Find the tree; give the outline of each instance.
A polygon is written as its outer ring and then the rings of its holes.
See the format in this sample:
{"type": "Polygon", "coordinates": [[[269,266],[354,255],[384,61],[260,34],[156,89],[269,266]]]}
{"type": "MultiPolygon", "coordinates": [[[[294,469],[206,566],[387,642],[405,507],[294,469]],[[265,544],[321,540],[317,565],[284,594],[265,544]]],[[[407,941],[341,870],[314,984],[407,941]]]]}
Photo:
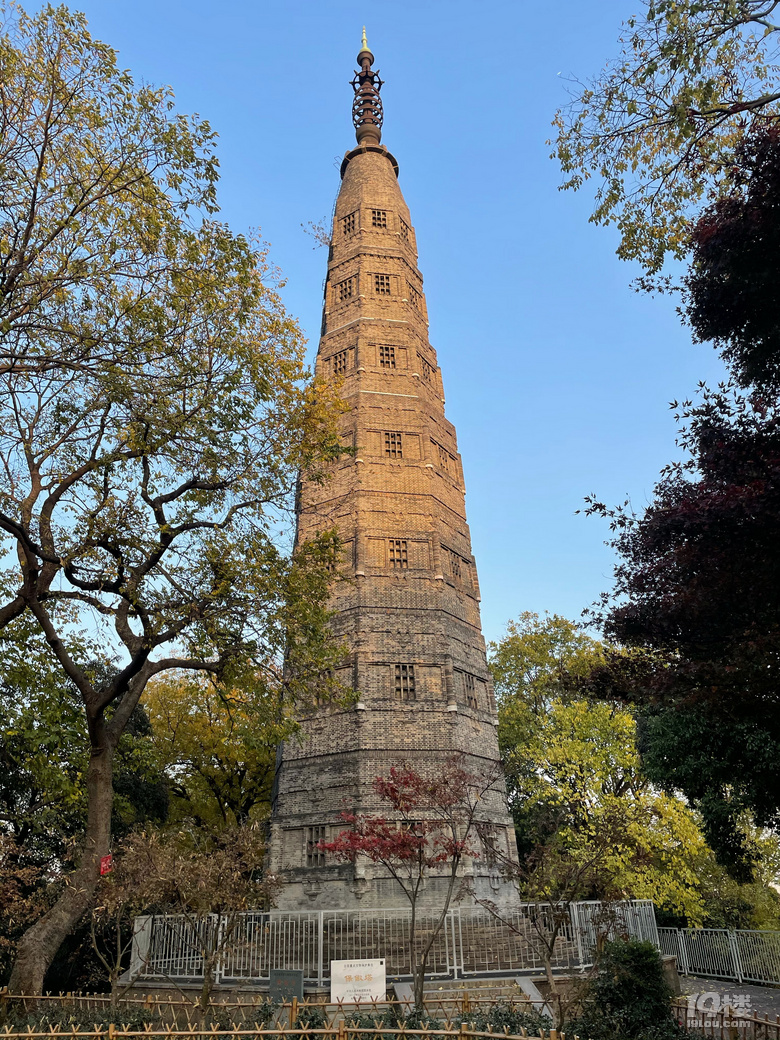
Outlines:
{"type": "Polygon", "coordinates": [[[175,833],[148,832],[131,835],[124,843],[115,868],[102,882],[98,912],[115,918],[118,956],[104,957],[110,972],[117,977],[124,951],[121,942],[122,920],[130,908],[165,907],[175,915],[166,919],[166,926],[177,930],[180,948],[191,952],[202,964],[203,979],[199,1001],[202,1027],[209,1006],[220,960],[232,951],[240,941],[241,925],[246,911],[257,908],[267,909],[275,886],[275,879],[260,877],[265,844],[257,827],[243,826],[218,829],[193,828],[175,833]]]}
{"type": "Polygon", "coordinates": [[[686,297],[686,317],[700,341],[712,341],[730,367],[741,387],[757,386],[763,394],[780,389],[780,293],[776,285],[780,251],[780,127],[773,126],[744,139],[736,151],[732,191],[706,209],[693,227],[691,269],[684,281],[686,297]]]}
{"type": "Polygon", "coordinates": [[[34,623],[23,616],[0,633],[0,743],[3,755],[3,769],[0,775],[0,830],[11,836],[43,868],[56,871],[56,863],[65,857],[68,845],[84,824],[84,796],[80,781],[88,762],[88,750],[84,745],[80,701],[77,691],[54,662],[34,623]]]}
{"type": "Polygon", "coordinates": [[[738,879],[749,881],[759,855],[751,827],[777,827],[780,817],[778,692],[775,677],[780,649],[778,468],[780,464],[778,322],[775,283],[780,181],[778,177],[778,127],[771,125],[744,133],[736,144],[727,194],[705,210],[692,230],[692,267],[684,282],[687,317],[700,339],[712,338],[747,395],[726,384],[713,391],[701,385],[698,402],[686,401],[678,410],[683,461],[665,467],[648,508],[638,515],[627,506],[612,509],[591,497],[589,510],[610,519],[619,560],[613,594],[603,598],[599,619],[607,635],[634,649],[634,656],[612,657],[590,677],[594,693],[639,704],[639,736],[645,772],[668,790],[682,790],[702,814],[708,842],[738,879]]]}
{"type": "Polygon", "coordinates": [[[16,937],[41,913],[41,868],[33,862],[29,862],[23,851],[10,835],[0,832],[0,980],[6,980],[13,958],[16,937]]]}
{"type": "MultiPolygon", "coordinates": [[[[776,834],[759,830],[753,826],[748,832],[748,837],[759,857],[754,865],[754,879],[746,883],[738,882],[718,863],[709,848],[696,867],[705,908],[703,926],[709,928],[780,930],[780,840],[776,834]]],[[[689,922],[683,919],[668,918],[668,924],[673,927],[687,927],[689,922]]],[[[659,924],[666,923],[660,918],[659,924]]]]}
{"type": "Polygon", "coordinates": [[[427,776],[406,765],[392,767],[387,777],[376,777],[374,791],[388,807],[388,816],[363,816],[345,812],[342,817],[349,826],[333,840],[317,843],[320,849],[341,859],[354,862],[360,856],[382,865],[400,886],[410,905],[409,954],[412,973],[415,1012],[424,1012],[424,984],[428,957],[441,930],[456,891],[461,866],[466,858],[479,856],[479,849],[473,839],[480,800],[499,778],[478,776],[465,770],[457,758],[453,758],[427,776]],[[440,876],[444,882],[444,895],[436,909],[434,923],[418,943],[418,920],[425,881],[430,876],[440,876]]]}
{"type": "Polygon", "coordinates": [[[269,807],[278,744],[292,735],[297,725],[286,713],[280,713],[276,691],[271,688],[232,688],[226,691],[207,677],[171,673],[152,680],[147,690],[144,703],[151,725],[151,738],[157,753],[157,761],[168,777],[174,819],[191,819],[200,826],[229,826],[242,825],[264,816],[269,807]]]}
{"type": "Polygon", "coordinates": [[[599,862],[603,887],[597,872],[590,871],[591,890],[587,898],[613,898],[617,891],[627,897],[652,900],[658,905],[685,915],[692,924],[700,924],[703,912],[695,865],[705,845],[697,819],[681,801],[654,788],[642,770],[635,744],[635,722],[630,713],[610,705],[575,701],[568,705],[554,704],[532,742],[508,756],[507,774],[518,779],[511,785],[528,854],[533,860],[535,843],[545,846],[550,838],[573,863],[589,860],[593,848],[604,846],[599,862]]]}
{"type": "Polygon", "coordinates": [[[664,973],[661,955],[653,943],[631,939],[617,939],[605,944],[599,955],[596,971],[586,986],[581,1018],[572,1024],[572,1030],[583,1036],[597,1036],[612,1040],[676,1040],[684,1033],[674,1020],[672,1004],[673,994],[664,973]]]}
{"type": "Polygon", "coordinates": [[[707,839],[723,861],[743,879],[750,877],[753,854],[739,821],[747,811],[759,826],[776,828],[780,820],[780,714],[775,673],[780,652],[780,558],[776,549],[780,535],[780,416],[776,405],[723,390],[703,391],[699,404],[686,403],[681,443],[688,460],[667,467],[655,488],[652,503],[640,514],[591,500],[590,510],[610,518],[619,560],[613,592],[605,597],[599,618],[608,636],[638,651],[632,658],[612,658],[592,675],[593,692],[646,705],[640,733],[644,765],[657,784],[682,791],[702,813],[707,839]]]}
{"type": "Polygon", "coordinates": [[[489,642],[490,667],[497,695],[505,709],[505,722],[508,713],[525,709],[531,719],[535,714],[546,711],[553,699],[564,699],[571,694],[573,679],[590,673],[595,664],[603,659],[603,649],[599,641],[589,636],[575,623],[558,615],[545,615],[542,619],[536,612],[522,612],[517,621],[509,620],[505,636],[498,642],[489,642]]]}
{"type": "Polygon", "coordinates": [[[499,697],[499,737],[520,854],[519,880],[527,898],[557,904],[563,921],[571,902],[581,899],[649,898],[699,924],[703,911],[694,865],[705,845],[696,819],[681,801],[656,789],[643,771],[635,744],[636,723],[631,713],[614,703],[590,703],[582,698],[580,688],[615,650],[594,641],[566,619],[528,614],[510,628],[506,638],[489,649],[499,697]]]}
{"type": "Polygon", "coordinates": [[[599,179],[592,221],[616,225],[620,233],[619,256],[639,260],[652,275],[659,271],[667,255],[680,258],[688,253],[691,226],[702,204],[729,190],[737,153],[746,135],[778,122],[780,87],[778,60],[778,26],[774,19],[779,0],[647,0],[643,14],[626,20],[620,40],[620,55],[591,83],[574,85],[570,105],[558,112],[555,121],[558,133],[555,152],[564,172],[564,188],[580,189],[591,177],[599,179]]]}
{"type": "Polygon", "coordinates": [[[337,539],[326,534],[291,557],[279,533],[289,524],[298,469],[318,480],[325,463],[341,451],[333,422],[333,400],[327,386],[304,383],[303,344],[298,326],[285,314],[263,252],[213,219],[215,170],[210,129],[173,113],[169,93],[135,88],[128,74],[118,72],[112,50],[91,40],[82,17],[50,7],[31,20],[13,8],[4,22],[1,161],[9,174],[1,212],[4,386],[0,402],[0,530],[11,558],[3,587],[12,589],[0,604],[0,629],[29,618],[46,640],[52,659],[79,692],[87,731],[87,819],[79,860],[57,900],[22,938],[10,983],[12,991],[39,992],[47,966],[65,935],[89,908],[110,838],[115,751],[150,678],[171,669],[210,673],[226,685],[272,690],[288,704],[339,657],[326,632],[324,602],[337,539]],[[75,628],[102,645],[104,661],[80,655],[70,637],[75,628]]]}
{"type": "Polygon", "coordinates": [[[188,262],[177,247],[183,232],[182,218],[190,211],[215,212],[217,169],[213,133],[208,124],[174,113],[171,89],[136,88],[129,74],[117,69],[115,51],[88,36],[85,16],[50,6],[30,19],[18,5],[4,2],[0,10],[0,63],[3,75],[0,96],[0,159],[5,187],[0,202],[1,252],[0,275],[0,371],[40,373],[61,368],[98,372],[106,366],[132,371],[155,346],[155,323],[133,321],[140,307],[152,313],[164,303],[155,293],[169,290],[171,276],[186,271],[188,262]]]}
{"type": "MultiPolygon", "coordinates": [[[[0,777],[0,824],[51,879],[57,876],[70,855],[73,839],[83,832],[87,808],[82,779],[88,768],[89,749],[83,737],[83,710],[78,690],[57,665],[36,628],[23,616],[0,633],[0,742],[3,752],[3,771],[0,777]]],[[[154,756],[149,723],[143,708],[137,705],[117,745],[112,833],[117,837],[141,823],[165,821],[168,809],[168,788],[154,756]]],[[[72,642],[70,653],[90,656],[96,648],[72,642]]]]}
{"type": "MultiPolygon", "coordinates": [[[[72,865],[74,853],[86,824],[87,809],[83,778],[88,768],[89,750],[83,735],[83,710],[77,689],[55,664],[34,624],[23,616],[0,633],[0,744],[3,767],[0,777],[0,836],[13,844],[16,861],[26,879],[25,888],[26,912],[14,914],[16,924],[7,928],[0,971],[0,985],[7,983],[17,939],[33,921],[44,912],[72,865]]],[[[115,795],[112,807],[112,837],[119,837],[136,825],[165,820],[168,808],[168,788],[156,762],[143,707],[138,705],[116,747],[115,795]]],[[[76,950],[79,937],[72,933],[62,953],[76,950]]],[[[88,658],[96,649],[87,643],[80,649],[88,658]]],[[[46,984],[58,988],[50,973],[46,984]]],[[[79,968],[85,965],[84,957],[79,956],[79,968]]]]}
{"type": "Polygon", "coordinates": [[[575,832],[568,830],[560,816],[550,816],[545,834],[537,833],[533,848],[517,862],[506,859],[503,865],[505,874],[517,883],[520,897],[528,902],[524,917],[530,924],[530,932],[521,932],[516,922],[490,903],[483,902],[484,906],[510,930],[522,935],[531,945],[543,964],[549,991],[548,1001],[556,1029],[563,1030],[573,1009],[580,1005],[582,985],[587,981],[585,975],[574,985],[570,979],[563,986],[553,971],[561,945],[570,940],[570,929],[577,926],[572,920],[572,904],[598,896],[601,903],[600,912],[591,922],[602,935],[608,934],[615,921],[615,901],[624,898],[615,881],[615,873],[621,869],[633,850],[633,843],[622,812],[601,812],[575,832]]]}

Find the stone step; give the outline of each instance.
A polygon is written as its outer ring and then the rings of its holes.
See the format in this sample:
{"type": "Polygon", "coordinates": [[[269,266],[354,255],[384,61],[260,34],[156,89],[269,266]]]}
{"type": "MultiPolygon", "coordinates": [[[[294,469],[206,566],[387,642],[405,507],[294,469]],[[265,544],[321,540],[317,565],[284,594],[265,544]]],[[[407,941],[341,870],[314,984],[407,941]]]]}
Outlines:
{"type": "MultiPolygon", "coordinates": [[[[444,1006],[452,1006],[472,1003],[476,1006],[487,1006],[488,1002],[513,1001],[523,1002],[529,999],[514,977],[489,978],[442,980],[427,979],[424,988],[424,996],[426,1003],[435,1003],[439,1001],[444,1006]]],[[[412,984],[408,982],[394,984],[394,989],[397,999],[412,1002],[412,984]]]]}

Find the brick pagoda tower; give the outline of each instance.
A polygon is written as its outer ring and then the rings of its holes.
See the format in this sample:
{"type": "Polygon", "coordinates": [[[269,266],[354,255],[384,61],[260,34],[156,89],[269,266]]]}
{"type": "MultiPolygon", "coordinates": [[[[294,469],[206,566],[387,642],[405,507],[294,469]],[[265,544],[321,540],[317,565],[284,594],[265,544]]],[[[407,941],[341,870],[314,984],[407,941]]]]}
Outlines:
{"type": "MultiPolygon", "coordinates": [[[[344,441],[356,451],[336,465],[331,481],[302,485],[297,536],[300,543],[320,530],[337,526],[344,543],[343,581],[332,586],[333,631],[350,647],[350,663],[338,678],[358,693],[355,707],[323,706],[302,718],[303,740],[287,742],[279,754],[271,825],[270,868],[285,881],[276,903],[282,909],[382,908],[408,906],[401,890],[377,865],[332,863],[315,845],[344,828],[339,816],[346,803],[360,813],[382,812],[372,788],[374,778],[404,760],[424,770],[456,753],[465,754],[469,771],[485,775],[498,763],[495,706],[480,623],[478,582],[465,512],[464,480],[454,427],[445,417],[441,373],[428,336],[427,312],[410,213],[399,188],[397,161],[381,143],[381,84],[363,33],[352,110],[358,145],[344,156],[333,224],[316,372],[322,379],[337,380],[350,409],[341,419],[344,441]]],[[[505,854],[514,855],[514,833],[503,793],[492,791],[480,813],[479,830],[505,854]]],[[[502,881],[486,856],[468,865],[477,894],[500,904],[514,902],[514,890],[502,881]]],[[[429,879],[427,899],[436,903],[436,878],[429,879]]]]}

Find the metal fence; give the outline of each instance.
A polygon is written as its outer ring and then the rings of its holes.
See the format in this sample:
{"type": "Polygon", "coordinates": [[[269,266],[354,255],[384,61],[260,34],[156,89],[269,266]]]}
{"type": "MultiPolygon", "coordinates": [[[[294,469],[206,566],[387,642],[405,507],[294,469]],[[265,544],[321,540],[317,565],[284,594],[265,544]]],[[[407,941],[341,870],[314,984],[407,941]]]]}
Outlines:
{"type": "MultiPolygon", "coordinates": [[[[687,1032],[703,1038],[720,1038],[729,1037],[729,1040],[780,1040],[780,1017],[775,1016],[773,1021],[768,1014],[763,1015],[727,1006],[714,1010],[705,1012],[692,1006],[690,1000],[676,1000],[672,1006],[676,1022],[687,1032]]],[[[664,929],[669,932],[675,929],[664,929]]]]}
{"type": "MultiPolygon", "coordinates": [[[[410,911],[399,909],[356,910],[246,913],[229,922],[214,916],[197,926],[180,914],[136,918],[130,975],[137,978],[202,979],[202,952],[205,938],[212,949],[220,949],[216,981],[228,984],[269,980],[272,968],[303,969],[305,981],[323,984],[330,976],[330,960],[384,958],[389,978],[410,978],[410,911]]],[[[554,911],[548,904],[524,904],[497,917],[485,910],[457,908],[449,911],[428,957],[428,974],[435,978],[475,977],[538,971],[544,966],[544,947],[550,940],[554,911]]],[[[553,947],[552,965],[562,970],[590,965],[599,936],[627,934],[659,944],[652,901],[633,901],[616,904],[584,902],[571,905],[553,947]]],[[[439,915],[418,911],[415,943],[419,949],[429,939],[439,915]]]]}
{"type": "Polygon", "coordinates": [[[661,951],[665,954],[676,956],[680,973],[744,982],[780,984],[780,932],[766,930],[686,929],[658,928],[661,951]]]}

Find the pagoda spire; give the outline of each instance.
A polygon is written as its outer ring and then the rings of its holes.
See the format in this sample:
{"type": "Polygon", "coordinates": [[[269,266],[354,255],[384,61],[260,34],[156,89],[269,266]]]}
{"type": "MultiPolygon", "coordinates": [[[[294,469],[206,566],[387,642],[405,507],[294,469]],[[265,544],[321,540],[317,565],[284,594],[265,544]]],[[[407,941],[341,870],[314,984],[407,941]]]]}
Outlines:
{"type": "Polygon", "coordinates": [[[356,57],[360,68],[355,74],[351,82],[354,92],[352,114],[358,145],[379,144],[381,140],[381,131],[383,120],[383,110],[380,92],[383,83],[378,72],[371,68],[375,57],[369,49],[364,25],[362,36],[361,49],[356,57]]]}

